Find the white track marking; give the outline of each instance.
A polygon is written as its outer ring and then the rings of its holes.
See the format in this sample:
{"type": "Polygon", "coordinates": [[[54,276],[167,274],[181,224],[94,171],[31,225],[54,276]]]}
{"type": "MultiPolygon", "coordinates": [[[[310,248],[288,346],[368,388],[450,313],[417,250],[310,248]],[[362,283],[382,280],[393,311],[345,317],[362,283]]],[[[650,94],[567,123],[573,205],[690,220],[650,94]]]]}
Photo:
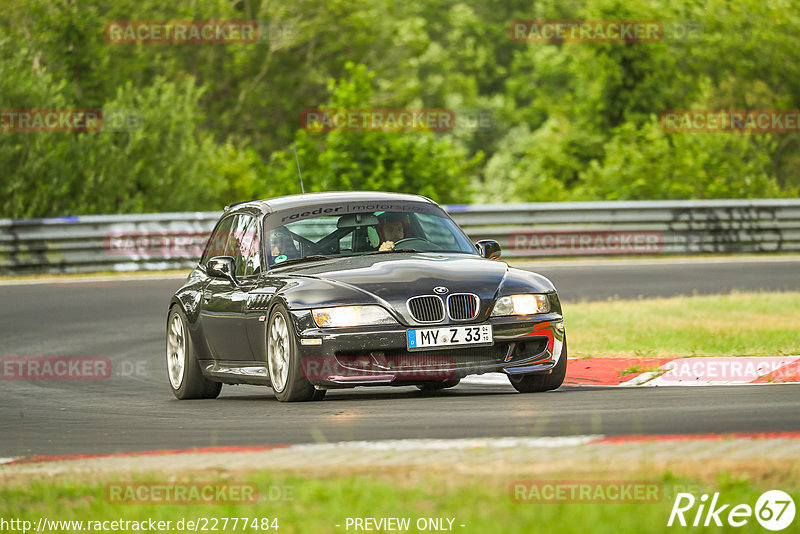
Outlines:
{"type": "Polygon", "coordinates": [[[579,435],[577,436],[541,437],[531,438],[516,438],[512,437],[500,438],[442,439],[412,439],[338,442],[334,443],[300,444],[289,446],[290,451],[305,451],[309,452],[335,449],[340,451],[428,451],[484,449],[555,448],[583,445],[605,437],[601,435],[579,435]]]}
{"type": "Polygon", "coordinates": [[[462,384],[492,385],[511,385],[505,373],[485,373],[487,374],[475,375],[470,375],[460,380],[462,384]]]}
{"type": "Polygon", "coordinates": [[[780,373],[780,369],[800,359],[797,355],[784,357],[700,357],[675,359],[660,366],[658,371],[644,373],[628,381],[621,383],[620,386],[647,386],[651,387],[678,386],[744,385],[757,385],[752,383],[761,377],[774,372],[780,373]],[[731,365],[737,365],[736,369],[732,369],[731,365]]]}

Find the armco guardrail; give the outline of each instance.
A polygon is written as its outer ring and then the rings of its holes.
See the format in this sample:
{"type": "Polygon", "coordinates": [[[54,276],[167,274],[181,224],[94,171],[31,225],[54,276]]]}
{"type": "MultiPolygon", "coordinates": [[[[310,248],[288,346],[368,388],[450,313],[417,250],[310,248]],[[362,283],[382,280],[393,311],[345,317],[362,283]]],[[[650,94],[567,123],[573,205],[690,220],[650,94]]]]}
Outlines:
{"type": "Polygon", "coordinates": [[[800,251],[800,199],[758,199],[753,200],[653,201],[580,202],[495,205],[449,206],[449,212],[473,239],[497,238],[503,248],[504,255],[512,257],[530,257],[576,255],[683,254],[728,253],[756,253],[800,251]]]}
{"type": "MultiPolygon", "coordinates": [[[[800,199],[760,199],[754,200],[582,202],[491,205],[452,205],[445,208],[473,239],[494,239],[500,242],[505,258],[613,255],[651,255],[725,253],[763,253],[800,251],[800,199]]],[[[29,220],[0,220],[0,273],[127,271],[186,268],[195,265],[219,212],[67,217],[29,220]]]]}

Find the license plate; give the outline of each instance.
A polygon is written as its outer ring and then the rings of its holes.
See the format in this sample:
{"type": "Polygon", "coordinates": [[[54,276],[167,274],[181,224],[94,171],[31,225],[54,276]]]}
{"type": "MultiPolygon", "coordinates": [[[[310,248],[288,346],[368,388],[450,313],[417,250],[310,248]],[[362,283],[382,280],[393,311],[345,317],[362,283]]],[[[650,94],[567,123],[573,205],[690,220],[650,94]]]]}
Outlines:
{"type": "Polygon", "coordinates": [[[438,348],[465,345],[488,344],[492,344],[492,329],[490,324],[472,326],[447,327],[424,329],[412,329],[407,331],[407,341],[409,350],[421,349],[434,347],[438,348]]]}

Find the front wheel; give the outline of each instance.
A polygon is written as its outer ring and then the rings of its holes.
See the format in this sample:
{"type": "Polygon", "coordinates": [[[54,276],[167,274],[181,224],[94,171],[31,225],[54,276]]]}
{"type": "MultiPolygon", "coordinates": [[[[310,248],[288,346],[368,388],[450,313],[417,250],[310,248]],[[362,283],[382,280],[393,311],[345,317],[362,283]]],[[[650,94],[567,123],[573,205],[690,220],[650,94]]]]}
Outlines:
{"type": "Polygon", "coordinates": [[[284,305],[277,305],[270,315],[267,332],[267,358],[270,381],[276,398],[282,402],[321,400],[325,395],[325,390],[318,390],[302,375],[300,361],[292,320],[284,305]]]}
{"type": "Polygon", "coordinates": [[[167,324],[166,361],[168,378],[173,394],[179,399],[207,399],[216,398],[220,393],[222,384],[208,379],[203,374],[198,363],[192,341],[187,331],[185,316],[179,306],[175,305],[170,311],[167,324]]]}
{"type": "Polygon", "coordinates": [[[542,392],[556,389],[561,386],[565,378],[567,363],[567,342],[564,338],[561,354],[557,364],[549,374],[536,374],[508,375],[509,380],[514,388],[518,391],[522,393],[542,392]]]}

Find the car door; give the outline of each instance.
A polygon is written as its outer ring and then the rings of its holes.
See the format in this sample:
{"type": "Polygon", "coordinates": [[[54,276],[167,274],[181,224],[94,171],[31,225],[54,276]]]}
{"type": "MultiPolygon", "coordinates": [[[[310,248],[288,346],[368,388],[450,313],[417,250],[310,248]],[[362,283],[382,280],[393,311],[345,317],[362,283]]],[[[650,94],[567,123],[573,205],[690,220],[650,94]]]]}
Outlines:
{"type": "Polygon", "coordinates": [[[228,235],[221,256],[230,256],[234,258],[234,275],[236,282],[219,278],[210,278],[203,291],[203,299],[201,317],[202,328],[212,356],[215,360],[232,361],[252,361],[253,357],[245,326],[245,314],[249,292],[254,288],[260,270],[253,267],[259,263],[258,246],[255,217],[243,213],[231,216],[228,235]]]}

